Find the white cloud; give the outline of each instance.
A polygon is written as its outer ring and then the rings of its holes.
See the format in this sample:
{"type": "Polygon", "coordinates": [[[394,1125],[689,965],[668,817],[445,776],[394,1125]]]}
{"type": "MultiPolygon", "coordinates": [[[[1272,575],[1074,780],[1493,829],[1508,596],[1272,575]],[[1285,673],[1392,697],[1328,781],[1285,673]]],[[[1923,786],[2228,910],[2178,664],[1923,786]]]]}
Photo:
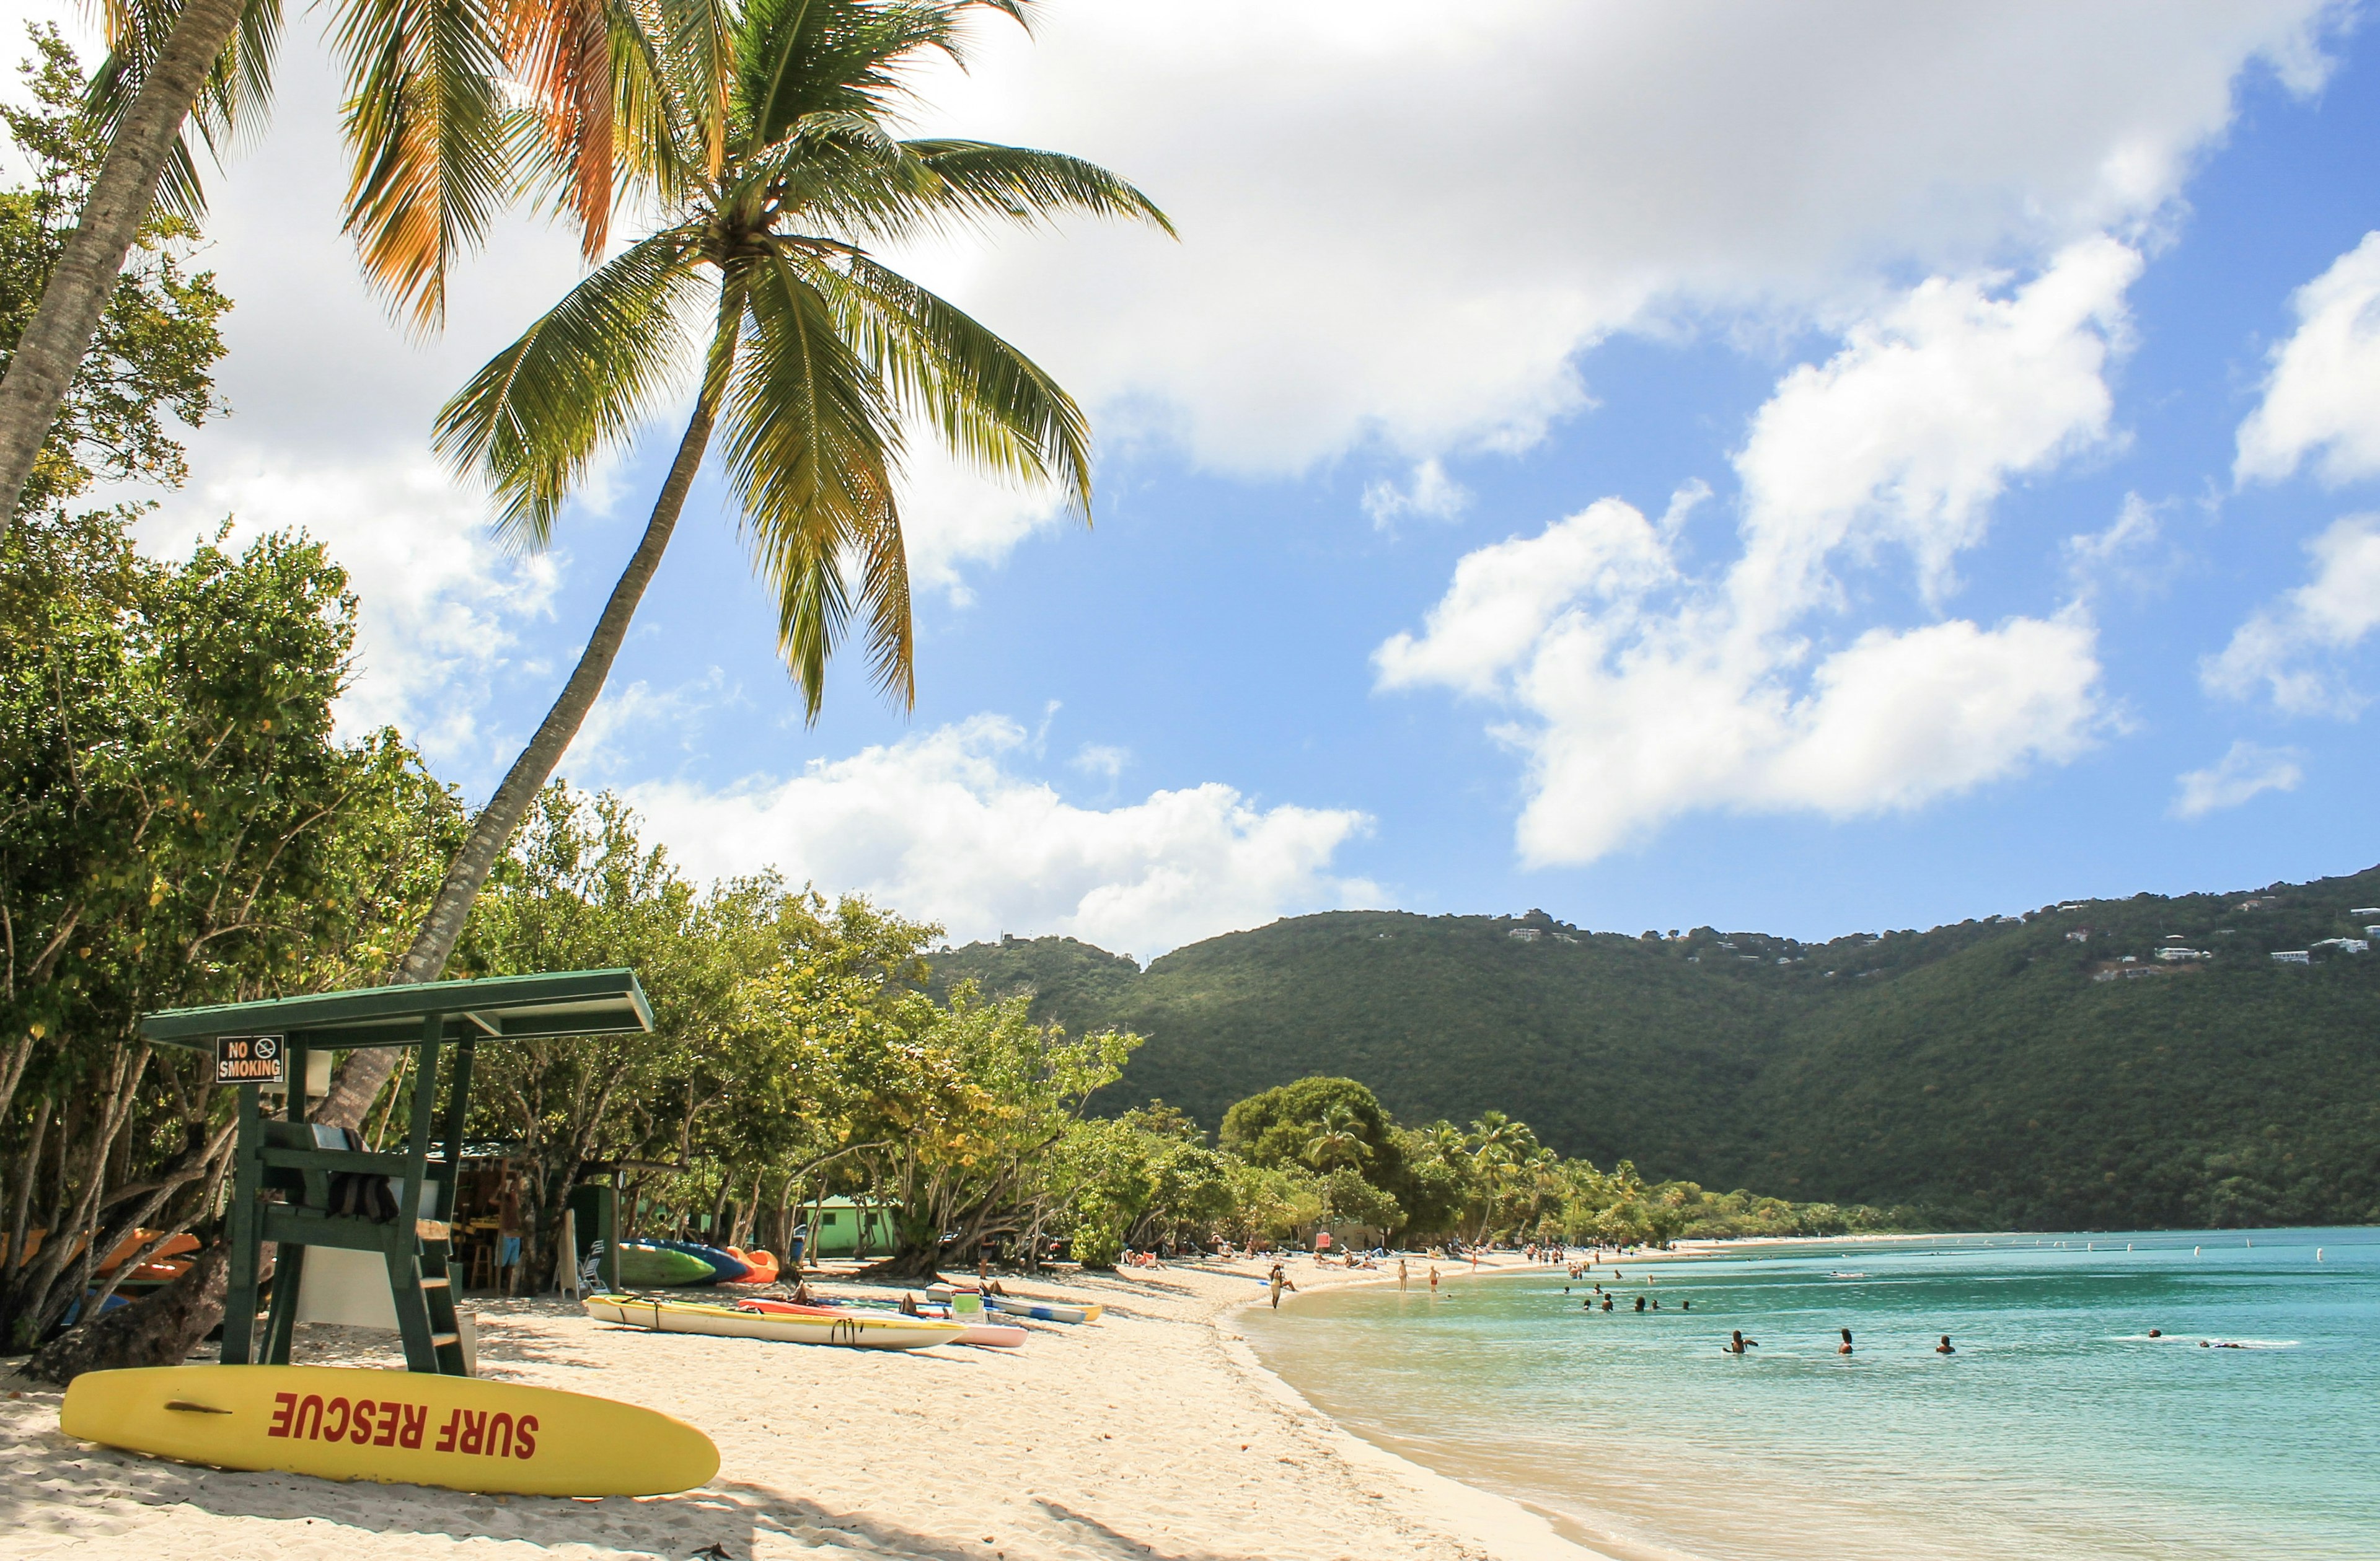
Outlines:
{"type": "Polygon", "coordinates": [[[1069,523],[1070,514],[1060,492],[1048,489],[1023,489],[983,478],[926,439],[914,442],[904,463],[899,502],[912,580],[920,587],[943,591],[954,605],[963,606],[973,600],[962,567],[996,564],[1029,536],[1069,523]]]}
{"type": "Polygon", "coordinates": [[[1070,762],[1072,767],[1086,773],[1101,777],[1111,782],[1118,779],[1131,760],[1130,751],[1121,746],[1085,743],[1070,762]]]}
{"type": "Polygon", "coordinates": [[[2160,584],[2168,572],[2152,562],[2163,535],[2158,507],[2135,493],[2127,493],[2116,520],[2103,531],[2070,537],[2063,546],[2068,570],[2078,594],[2087,599],[2112,585],[2143,591],[2160,584]]]}
{"type": "Polygon", "coordinates": [[[2333,485],[2380,472],[2380,232],[2374,232],[2292,296],[2291,307],[2300,323],[2292,335],[2274,350],[2263,401],[2239,429],[2235,474],[2239,479],[2279,480],[2292,475],[2309,455],[2318,455],[2317,471],[2323,480],[2333,485]]]}
{"type": "Polygon", "coordinates": [[[2005,277],[1930,278],[1873,321],[1854,326],[1843,349],[1823,365],[1805,365],[1788,375],[1758,413],[1736,465],[1745,490],[1747,556],[1738,579],[1741,608],[1789,616],[1826,589],[1822,565],[1848,543],[1863,552],[1888,541],[1910,551],[1927,598],[1937,600],[1952,587],[1951,560],[1981,539],[1990,505],[2012,476],[2039,469],[2107,436],[2112,400],[2103,372],[2123,333],[2122,295],[2141,270],[2137,252],[2103,236],[2070,246],[2034,281],[2006,297],[1993,295],[2005,277]]]}
{"type": "Polygon", "coordinates": [[[1223,783],[1151,793],[1144,801],[1104,810],[1078,807],[1009,766],[1033,741],[1016,721],[988,714],[838,760],[815,762],[800,776],[717,791],[682,782],[649,782],[624,790],[675,856],[696,875],[710,877],[771,865],[829,891],[855,890],[947,926],[953,939],[986,938],[1008,929],[1065,934],[1146,958],[1198,938],[1304,912],[1383,903],[1378,886],[1330,871],[1338,850],[1370,828],[1362,813],[1281,805],[1264,808],[1223,783]]]}
{"type": "Polygon", "coordinates": [[[2234,807],[2268,790],[2292,791],[2300,784],[2303,772],[2294,749],[2275,750],[2243,740],[2235,742],[2221,760],[2206,768],[2186,772],[2178,777],[2177,794],[2169,813],[2180,819],[2196,819],[2215,811],[2234,807]]]}
{"type": "Polygon", "coordinates": [[[2289,713],[2351,716],[2366,700],[2347,684],[2336,659],[2380,626],[2380,515],[2367,514],[2342,518],[2305,546],[2313,562],[2313,579],[2252,614],[2222,651],[2201,663],[2201,680],[2209,692],[2234,698],[2251,698],[2261,685],[2277,708],[2289,713]]]}
{"type": "Polygon", "coordinates": [[[714,666],[703,676],[670,689],[655,690],[644,680],[606,687],[581,724],[555,770],[581,785],[618,774],[638,758],[650,758],[646,744],[638,744],[633,756],[625,739],[649,739],[656,732],[689,734],[699,730],[698,718],[734,698],[722,670],[714,666]]]}
{"type": "Polygon", "coordinates": [[[2069,248],[2039,279],[2003,297],[1978,280],[1930,280],[1850,334],[1827,364],[1792,370],[1756,416],[1737,465],[1743,490],[1740,555],[1721,573],[1694,575],[1680,562],[1679,533],[1697,490],[1683,490],[1659,524],[1609,498],[1533,537],[1485,547],[1463,559],[1420,635],[1396,635],[1375,652],[1382,688],[1440,684],[1517,709],[1497,732],[1528,756],[1530,794],[1517,829],[1522,857],[1532,865],[1591,861],[1690,811],[1810,811],[1839,817],[1912,807],[2083,752],[2105,721],[2095,626],[2080,604],[2047,617],[1869,627],[1828,650],[1824,622],[1848,603],[1836,572],[1891,541],[1906,551],[1932,597],[1945,593],[1956,555],[1982,540],[1991,502],[2009,482],[2109,439],[2105,366],[2122,332],[2121,296],[2139,262],[2124,246],[2094,240],[2069,248]]]}
{"type": "Polygon", "coordinates": [[[991,25],[978,68],[936,83],[929,126],[1069,149],[1140,182],[1177,221],[1184,241],[1089,226],[920,260],[930,276],[1030,350],[1096,409],[1103,438],[1158,437],[1215,470],[1293,473],[1373,440],[1414,457],[1525,443],[1586,404],[1575,356],[1613,331],[1670,325],[1714,309],[1798,321],[1862,312],[1894,273],[1966,274],[2155,221],[2232,118],[2234,81],[2259,58],[2301,93],[2318,87],[2329,67],[2316,43],[2343,8],[2325,0],[2225,0],[2181,8],[2155,0],[2043,6],[1643,5],[1578,0],[1453,6],[1419,0],[1059,0],[1028,42],[991,25]]]}
{"type": "Polygon", "coordinates": [[[1401,490],[1393,481],[1383,479],[1366,486],[1361,501],[1363,509],[1378,529],[1390,531],[1397,521],[1407,516],[1449,521],[1459,518],[1471,503],[1472,494],[1448,475],[1440,460],[1433,456],[1415,465],[1408,485],[1401,490]]]}
{"type": "Polygon", "coordinates": [[[434,763],[503,764],[503,737],[482,730],[493,674],[516,647],[518,626],[549,612],[563,561],[553,555],[510,555],[489,538],[480,503],[455,488],[426,455],[346,465],[275,456],[258,447],[237,448],[216,442],[200,481],[141,528],[148,545],[178,552],[228,514],[236,517],[235,538],[297,528],[325,543],[333,558],[347,570],[361,604],[358,678],[339,708],[340,723],[350,731],[394,723],[419,744],[434,763]]]}

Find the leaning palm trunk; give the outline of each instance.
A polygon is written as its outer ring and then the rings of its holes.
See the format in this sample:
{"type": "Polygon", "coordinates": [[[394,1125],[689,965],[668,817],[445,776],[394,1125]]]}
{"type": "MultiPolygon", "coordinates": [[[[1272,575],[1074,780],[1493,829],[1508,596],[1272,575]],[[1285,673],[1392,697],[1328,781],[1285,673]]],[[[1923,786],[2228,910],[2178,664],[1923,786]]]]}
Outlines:
{"type": "MultiPolygon", "coordinates": [[[[589,641],[564,690],[487,805],[452,864],[428,914],[393,978],[395,985],[435,981],[443,972],[463,930],[473,900],[536,796],[551,777],[597,700],[640,601],[665,551],[710,441],[735,348],[732,333],[723,335],[640,542],[614,587],[589,641]]],[[[315,1121],[357,1128],[403,1054],[399,1048],[369,1048],[351,1053],[342,1064],[329,1095],[314,1111],[315,1121]]]]}
{"type": "Polygon", "coordinates": [[[5,534],[120,274],[210,70],[229,44],[244,10],[244,0],[187,0],[158,57],[144,74],[138,92],[117,128],[96,181],[0,383],[0,533],[5,534]]]}

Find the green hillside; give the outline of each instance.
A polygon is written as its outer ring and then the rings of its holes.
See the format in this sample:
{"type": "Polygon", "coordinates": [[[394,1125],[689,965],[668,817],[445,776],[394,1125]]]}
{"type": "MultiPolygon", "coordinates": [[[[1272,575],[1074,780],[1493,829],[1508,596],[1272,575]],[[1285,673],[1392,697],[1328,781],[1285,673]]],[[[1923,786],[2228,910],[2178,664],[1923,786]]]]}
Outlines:
{"type": "Polygon", "coordinates": [[[1298,918],[1185,947],[1138,971],[1129,960],[1062,938],[970,945],[935,957],[937,981],[973,979],[989,992],[1033,991],[1037,1016],[1080,1026],[1126,1026],[1148,1036],[1108,1105],[1163,1098],[1211,1127],[1233,1100],[1311,1073],[1361,1079],[1401,1120],[1468,1119],[1491,1107],[1525,1119],[1560,1153],[1798,1200],[1919,1205],[1961,1222],[2060,1228],[2380,1220],[2380,955],[2313,946],[2364,932],[2350,910],[2380,903],[2380,868],[2351,877],[2228,894],[2069,903],[2026,915],[1815,943],[1702,928],[1678,938],[1584,932],[1535,912],[1519,918],[1342,913],[1298,918]],[[2311,949],[2309,965],[2276,963],[2271,952],[2311,949]],[[2159,960],[2175,948],[2203,951],[2206,959],[2159,960]]]}

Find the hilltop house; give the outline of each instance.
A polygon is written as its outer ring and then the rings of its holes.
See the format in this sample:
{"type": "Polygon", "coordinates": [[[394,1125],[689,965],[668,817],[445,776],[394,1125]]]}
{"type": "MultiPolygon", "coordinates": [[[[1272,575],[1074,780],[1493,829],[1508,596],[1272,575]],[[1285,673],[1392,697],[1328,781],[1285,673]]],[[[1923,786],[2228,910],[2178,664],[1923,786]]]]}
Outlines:
{"type": "Polygon", "coordinates": [[[2307,965],[2311,963],[2310,953],[2306,950],[2280,950],[2271,952],[2270,957],[2274,962],[2285,964],[2307,965]]]}

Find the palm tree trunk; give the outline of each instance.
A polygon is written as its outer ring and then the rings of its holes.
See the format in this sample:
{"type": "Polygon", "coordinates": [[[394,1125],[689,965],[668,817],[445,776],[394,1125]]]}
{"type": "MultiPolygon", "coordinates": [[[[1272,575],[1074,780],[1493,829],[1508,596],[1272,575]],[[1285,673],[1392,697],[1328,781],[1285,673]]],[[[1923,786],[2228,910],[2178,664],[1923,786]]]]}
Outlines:
{"type": "Polygon", "coordinates": [[[95,183],[0,383],[0,534],[4,536],[153,199],[160,178],[210,68],[229,43],[244,8],[244,0],[188,0],[118,127],[95,183]]]}
{"type": "MultiPolygon", "coordinates": [[[[394,974],[393,985],[437,980],[460,937],[473,900],[539,792],[544,787],[589,714],[618,654],[638,604],[663,555],[712,431],[726,377],[722,367],[709,374],[642,538],[613,591],[577,665],[557,700],[472,827],[413,943],[394,974]]],[[[349,1128],[358,1125],[402,1053],[395,1047],[352,1051],[342,1063],[330,1095],[314,1112],[315,1121],[349,1128]]]]}

